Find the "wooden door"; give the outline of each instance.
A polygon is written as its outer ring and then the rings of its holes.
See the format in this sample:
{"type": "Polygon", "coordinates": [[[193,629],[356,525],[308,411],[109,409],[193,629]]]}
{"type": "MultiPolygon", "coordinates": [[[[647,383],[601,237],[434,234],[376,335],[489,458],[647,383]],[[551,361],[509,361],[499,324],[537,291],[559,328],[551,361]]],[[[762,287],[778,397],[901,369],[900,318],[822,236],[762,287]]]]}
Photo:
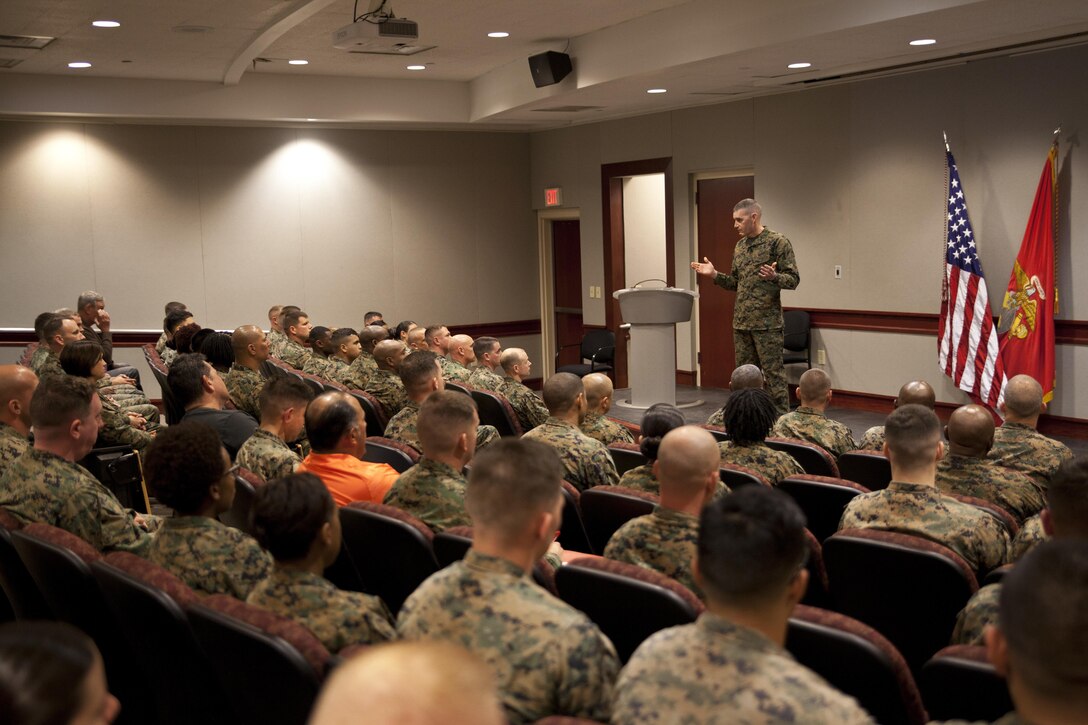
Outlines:
{"type": "Polygon", "coordinates": [[[557,366],[580,363],[579,347],[583,334],[581,283],[580,221],[576,220],[556,220],[552,222],[553,278],[553,287],[555,314],[556,348],[559,352],[557,366]]]}
{"type": "MultiPolygon", "coordinates": [[[[745,198],[754,198],[754,176],[744,176],[698,180],[697,185],[697,202],[698,258],[708,257],[720,272],[729,273],[738,236],[733,227],[732,215],[735,204],[745,198]]],[[[699,293],[699,346],[700,384],[705,387],[726,388],[735,365],[735,356],[732,323],[735,298],[735,293],[716,286],[708,277],[698,277],[699,293]]]]}

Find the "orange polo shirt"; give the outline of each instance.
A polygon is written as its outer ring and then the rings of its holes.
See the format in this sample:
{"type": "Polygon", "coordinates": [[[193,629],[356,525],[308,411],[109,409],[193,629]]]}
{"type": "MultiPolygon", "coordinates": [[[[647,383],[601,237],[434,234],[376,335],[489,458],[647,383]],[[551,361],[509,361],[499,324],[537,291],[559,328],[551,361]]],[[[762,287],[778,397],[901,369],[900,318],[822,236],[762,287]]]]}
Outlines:
{"type": "Polygon", "coordinates": [[[297,470],[312,473],[318,476],[329,490],[337,506],[343,506],[355,501],[367,501],[380,504],[400,474],[388,464],[365,462],[349,454],[320,454],[312,451],[303,461],[297,470]]]}

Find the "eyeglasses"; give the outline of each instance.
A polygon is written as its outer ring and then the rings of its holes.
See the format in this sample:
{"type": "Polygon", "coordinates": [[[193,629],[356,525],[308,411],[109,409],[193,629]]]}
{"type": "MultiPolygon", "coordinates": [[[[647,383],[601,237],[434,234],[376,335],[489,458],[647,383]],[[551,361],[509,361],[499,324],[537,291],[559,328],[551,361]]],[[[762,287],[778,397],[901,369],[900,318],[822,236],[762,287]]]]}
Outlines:
{"type": "Polygon", "coordinates": [[[223,475],[224,477],[229,476],[234,476],[237,472],[242,466],[239,464],[235,464],[226,470],[223,475]]]}

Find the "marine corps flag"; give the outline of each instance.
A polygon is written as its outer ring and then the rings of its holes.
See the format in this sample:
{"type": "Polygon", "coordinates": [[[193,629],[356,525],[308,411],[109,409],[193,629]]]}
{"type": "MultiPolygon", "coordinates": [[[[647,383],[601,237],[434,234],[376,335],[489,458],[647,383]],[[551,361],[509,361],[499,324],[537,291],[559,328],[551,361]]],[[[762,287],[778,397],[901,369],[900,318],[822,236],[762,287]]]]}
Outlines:
{"type": "Polygon", "coordinates": [[[1057,307],[1054,236],[1057,205],[1056,173],[1057,137],[1048,154],[1039,182],[1023,239],[1004,298],[998,328],[1002,361],[1007,375],[1028,374],[1040,383],[1044,392],[1044,403],[1053,399],[1055,383],[1055,348],[1054,317],[1057,307]]]}

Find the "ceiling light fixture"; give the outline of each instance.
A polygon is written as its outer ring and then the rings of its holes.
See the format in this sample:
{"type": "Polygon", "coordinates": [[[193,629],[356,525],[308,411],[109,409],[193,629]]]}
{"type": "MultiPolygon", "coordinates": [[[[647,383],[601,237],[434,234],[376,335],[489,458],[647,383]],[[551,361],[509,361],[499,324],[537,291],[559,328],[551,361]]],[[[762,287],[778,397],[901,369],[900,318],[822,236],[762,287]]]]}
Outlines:
{"type": "Polygon", "coordinates": [[[288,64],[293,65],[306,65],[310,62],[308,60],[300,59],[292,59],[288,60],[288,64]]]}
{"type": "Polygon", "coordinates": [[[89,62],[81,61],[71,62],[67,64],[69,68],[78,69],[91,67],[93,65],[89,62]]]}
{"type": "Polygon", "coordinates": [[[667,89],[663,88],[653,88],[646,91],[649,94],[662,94],[667,93],[667,89]]]}
{"type": "Polygon", "coordinates": [[[924,39],[918,39],[910,41],[908,45],[915,46],[923,46],[936,44],[937,40],[930,38],[924,39]]]}
{"type": "Polygon", "coordinates": [[[509,33],[502,31],[491,32],[487,33],[487,36],[491,38],[504,38],[509,37],[509,33]]]}
{"type": "Polygon", "coordinates": [[[120,27],[120,23],[118,21],[110,20],[96,20],[92,22],[93,27],[106,28],[113,28],[120,27]]]}
{"type": "Polygon", "coordinates": [[[419,71],[426,70],[426,65],[408,65],[405,69],[412,71],[419,71]]]}
{"type": "Polygon", "coordinates": [[[812,64],[809,62],[794,62],[796,63],[791,63],[786,66],[790,69],[802,69],[811,67],[812,64]]]}

